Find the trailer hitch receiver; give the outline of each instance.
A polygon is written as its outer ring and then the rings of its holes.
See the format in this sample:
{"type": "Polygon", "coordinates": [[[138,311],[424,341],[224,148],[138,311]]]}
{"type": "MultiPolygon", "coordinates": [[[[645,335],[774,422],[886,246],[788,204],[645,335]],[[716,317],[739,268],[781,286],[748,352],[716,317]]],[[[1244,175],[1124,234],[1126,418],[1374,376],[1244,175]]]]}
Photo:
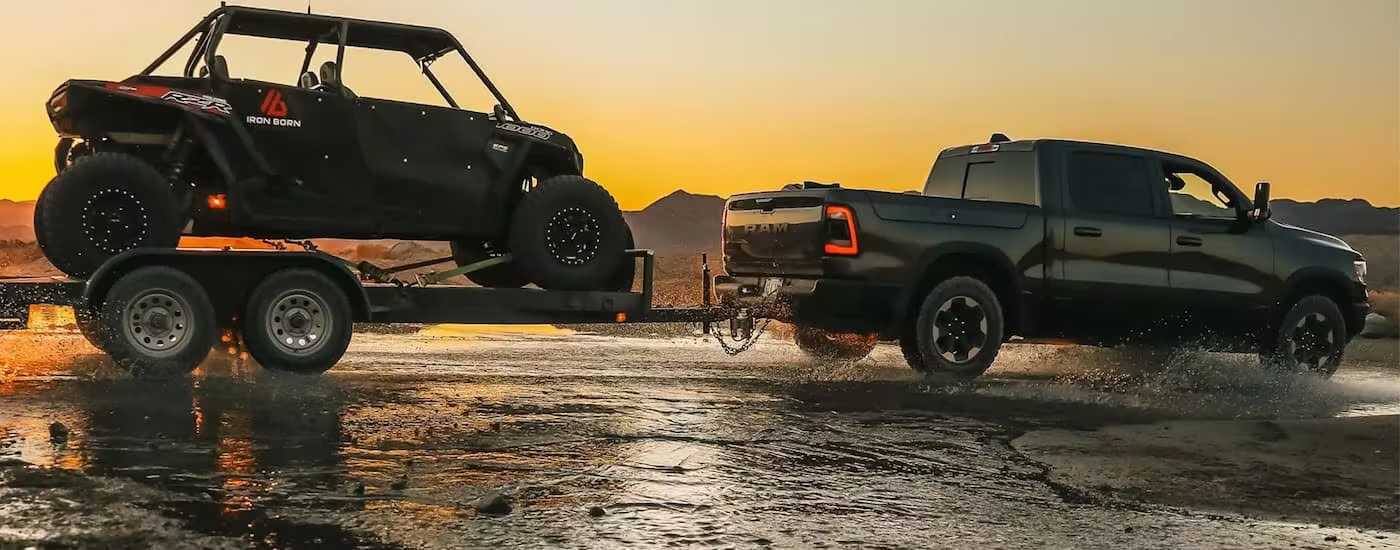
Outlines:
{"type": "Polygon", "coordinates": [[[741,308],[734,317],[730,319],[730,339],[736,341],[743,341],[748,340],[752,337],[754,330],[754,320],[748,308],[741,308]]]}

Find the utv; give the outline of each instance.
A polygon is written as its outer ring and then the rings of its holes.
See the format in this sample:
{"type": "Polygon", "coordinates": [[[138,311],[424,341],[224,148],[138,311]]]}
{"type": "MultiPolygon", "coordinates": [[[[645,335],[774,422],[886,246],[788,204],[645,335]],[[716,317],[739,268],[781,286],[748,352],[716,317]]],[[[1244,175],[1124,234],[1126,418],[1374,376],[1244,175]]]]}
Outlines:
{"type": "Polygon", "coordinates": [[[583,157],[568,135],[523,120],[456,38],[442,29],[245,7],[220,6],[199,22],[141,73],[120,82],[69,80],[57,89],[47,103],[48,116],[60,137],[55,153],[56,174],[39,196],[34,223],[40,248],[56,267],[74,277],[87,277],[108,258],[134,248],[175,248],[182,237],[248,237],[272,240],[331,238],[450,241],[455,262],[464,265],[508,254],[511,260],[467,274],[475,283],[490,287],[519,287],[531,283],[546,289],[614,290],[631,285],[632,268],[625,256],[632,237],[616,201],[605,189],[582,176],[583,157]],[[360,48],[407,54],[447,104],[439,106],[357,96],[341,78],[346,52],[360,48]],[[234,35],[305,43],[305,55],[291,84],[230,77],[228,61],[220,53],[220,40],[234,35]],[[454,53],[464,61],[497,103],[489,114],[460,107],[432,69],[433,63],[454,53]],[[153,74],[193,41],[190,54],[172,76],[153,74]],[[318,49],[331,59],[310,71],[318,49]]]}

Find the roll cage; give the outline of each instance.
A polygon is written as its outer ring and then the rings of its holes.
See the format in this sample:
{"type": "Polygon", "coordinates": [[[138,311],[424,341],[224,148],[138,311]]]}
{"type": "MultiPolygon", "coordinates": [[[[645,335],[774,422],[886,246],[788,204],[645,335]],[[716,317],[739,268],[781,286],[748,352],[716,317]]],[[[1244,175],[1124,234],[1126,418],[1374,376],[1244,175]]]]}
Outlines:
{"type": "MultiPolygon", "coordinates": [[[[460,55],[497,102],[495,111],[499,119],[503,114],[514,120],[521,120],[517,112],[457,39],[445,29],[395,23],[237,6],[220,6],[202,19],[141,72],[139,76],[149,76],[194,39],[195,45],[183,68],[183,77],[196,78],[195,71],[202,60],[205,67],[214,67],[220,38],[228,34],[306,42],[306,52],[301,71],[307,72],[318,45],[333,43],[337,46],[336,65],[343,69],[344,54],[347,46],[400,52],[409,56],[452,108],[461,108],[431,69],[431,65],[438,59],[455,51],[460,55]]],[[[216,71],[209,71],[211,80],[219,78],[216,71]]]]}

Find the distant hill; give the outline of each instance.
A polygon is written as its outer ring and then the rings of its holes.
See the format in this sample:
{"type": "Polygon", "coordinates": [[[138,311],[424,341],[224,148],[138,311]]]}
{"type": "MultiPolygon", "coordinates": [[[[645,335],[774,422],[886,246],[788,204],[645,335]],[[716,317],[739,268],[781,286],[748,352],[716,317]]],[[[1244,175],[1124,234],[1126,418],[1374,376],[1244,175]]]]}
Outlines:
{"type": "Polygon", "coordinates": [[[1300,202],[1288,199],[1277,199],[1269,201],[1274,220],[1334,235],[1365,235],[1400,234],[1400,208],[1374,206],[1364,199],[1323,199],[1316,202],[1300,202]]]}
{"type": "Polygon", "coordinates": [[[650,248],[660,253],[705,251],[719,249],[721,224],[725,199],[717,196],[692,194],[682,190],[677,190],[639,211],[626,212],[625,216],[639,248],[650,248]]]}
{"type": "Polygon", "coordinates": [[[34,208],[34,201],[15,201],[0,199],[0,240],[16,240],[29,241],[34,239],[32,227],[34,208]]]}

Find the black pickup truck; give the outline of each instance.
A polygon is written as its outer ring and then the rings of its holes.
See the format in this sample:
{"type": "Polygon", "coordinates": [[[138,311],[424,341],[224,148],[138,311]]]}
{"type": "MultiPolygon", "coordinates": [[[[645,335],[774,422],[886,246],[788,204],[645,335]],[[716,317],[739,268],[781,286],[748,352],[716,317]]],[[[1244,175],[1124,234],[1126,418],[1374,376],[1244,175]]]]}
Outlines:
{"type": "Polygon", "coordinates": [[[727,199],[723,235],[725,274],[716,278],[716,294],[722,304],[750,308],[754,315],[795,323],[800,347],[829,355],[865,356],[875,340],[898,341],[910,366],[925,374],[972,378],[990,368],[1002,343],[1014,337],[1109,346],[1127,344],[1260,354],[1264,365],[1331,376],[1340,363],[1346,343],[1360,331],[1368,309],[1364,258],[1341,239],[1270,220],[1268,182],[1257,184],[1252,200],[1207,163],[1180,155],[1120,145],[1053,139],[1013,140],[996,133],[987,143],[946,148],[938,155],[922,191],[883,192],[807,182],[776,191],[739,194],[727,199]],[[840,345],[840,335],[859,335],[852,344],[840,345]]]}

